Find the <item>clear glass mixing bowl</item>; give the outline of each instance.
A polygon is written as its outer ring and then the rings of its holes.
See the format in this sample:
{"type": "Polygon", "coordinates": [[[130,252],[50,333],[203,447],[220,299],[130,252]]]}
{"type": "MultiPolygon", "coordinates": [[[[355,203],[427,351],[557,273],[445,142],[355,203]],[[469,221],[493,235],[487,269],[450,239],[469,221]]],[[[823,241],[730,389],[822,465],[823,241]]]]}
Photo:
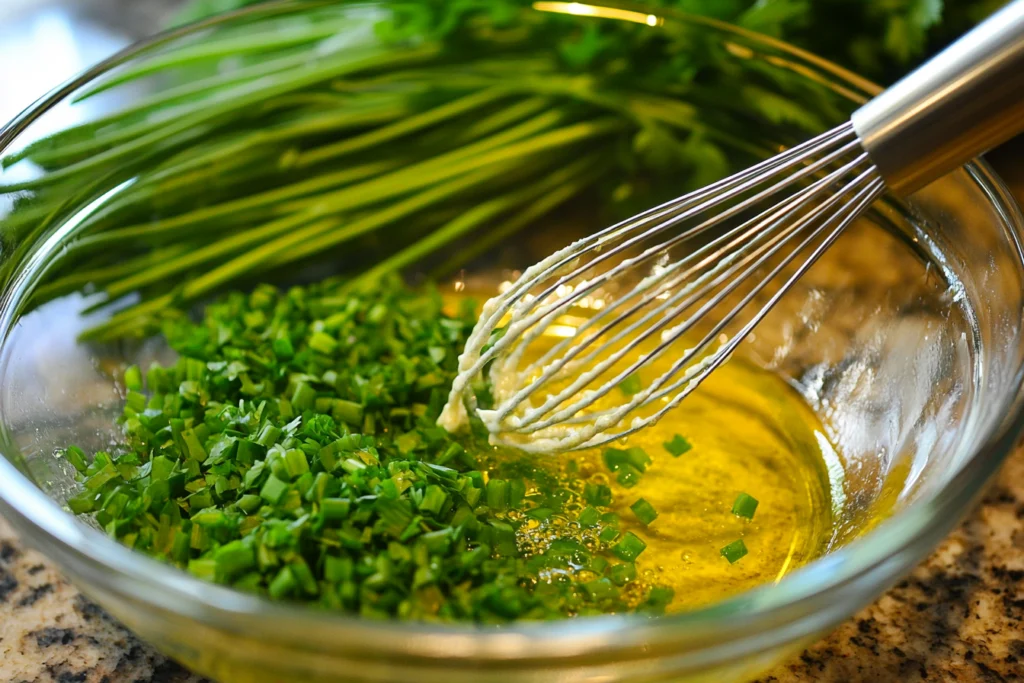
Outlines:
{"type": "MultiPolygon", "coordinates": [[[[141,143],[133,155],[64,191],[59,207],[33,211],[30,190],[0,194],[2,293],[0,320],[2,351],[0,510],[26,540],[45,553],[92,598],[143,638],[195,670],[225,682],[316,681],[526,682],[731,680],[749,678],[812,641],[871,600],[928,553],[968,509],[1024,428],[1022,404],[1024,264],[1019,243],[1024,221],[1000,181],[980,162],[942,179],[906,203],[888,198],[846,233],[746,343],[745,354],[793,381],[819,413],[837,449],[833,466],[846,468],[845,484],[832,492],[838,519],[830,553],[779,582],[697,611],[656,618],[614,616],[495,628],[376,622],[273,603],[209,584],[130,551],[63,510],[62,503],[76,486],[55,450],[71,442],[97,449],[117,439],[114,420],[122,398],[109,370],[127,359],[146,361],[163,351],[150,345],[129,343],[99,345],[76,342],[77,333],[110,315],[105,309],[80,315],[90,296],[38,297],[55,278],[81,272],[73,258],[81,231],[140,175],[164,160],[162,142],[141,143]]],[[[694,51],[714,51],[716,68],[709,77],[715,91],[730,96],[702,99],[700,115],[734,123],[734,145],[754,157],[806,136],[811,128],[838,124],[877,88],[847,72],[779,41],[713,21],[616,4],[537,3],[508,25],[526,24],[536,12],[566,12],[566,30],[587,31],[591,22],[628,22],[688,38],[694,51]]],[[[309,69],[377,40],[365,20],[411,4],[287,2],[270,4],[181,29],[129,49],[54,92],[0,131],[0,152],[8,154],[71,122],[90,121],[182,84],[142,79],[76,104],[77,95],[174,47],[208,45],[212,39],[249,37],[329,10],[339,24],[303,55],[309,69]]],[[[540,228],[506,240],[466,267],[465,278],[484,268],[520,267],[584,230],[608,224],[592,193],[581,210],[535,221],[540,228]]],[[[179,139],[174,153],[202,152],[201,144],[230,139],[233,131],[212,117],[192,141],[179,139]]],[[[0,186],[20,183],[39,171],[21,162],[0,172],[0,186]]],[[[236,74],[259,56],[225,53],[218,72],[236,74]]],[[[142,212],[161,216],[161,193],[154,193],[142,212]]],[[[201,207],[203,193],[175,200],[201,207]]],[[[205,76],[185,71],[185,82],[205,76]]]]}

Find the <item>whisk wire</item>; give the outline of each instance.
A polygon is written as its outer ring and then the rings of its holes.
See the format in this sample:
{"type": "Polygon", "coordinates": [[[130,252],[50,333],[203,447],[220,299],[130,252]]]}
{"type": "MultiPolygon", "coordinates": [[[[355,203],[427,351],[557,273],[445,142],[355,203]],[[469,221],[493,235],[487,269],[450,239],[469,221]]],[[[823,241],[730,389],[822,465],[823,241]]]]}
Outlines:
{"type": "MultiPolygon", "coordinates": [[[[773,247],[766,256],[774,255],[805,226],[839,202],[842,196],[836,194],[809,214],[789,226],[773,240],[777,243],[768,242],[744,260],[750,265],[741,275],[734,277],[739,265],[718,275],[711,286],[727,282],[727,286],[703,304],[695,314],[671,330],[654,351],[639,358],[594,392],[589,392],[539,424],[533,424],[527,433],[535,432],[571,418],[605,396],[625,379],[639,370],[641,366],[656,359],[683,337],[710,311],[717,307],[764,263],[764,250],[773,247]]],[[[528,411],[517,423],[518,431],[534,422],[544,414],[599,378],[603,372],[635,350],[640,343],[662,329],[701,299],[705,291],[689,295],[684,302],[646,331],[632,338],[626,346],[616,351],[595,366],[592,372],[580,377],[569,387],[547,401],[539,408],[528,411]]],[[[652,392],[687,365],[743,310],[753,297],[758,293],[817,236],[841,213],[837,213],[818,227],[724,317],[720,320],[702,342],[690,349],[650,387],[652,392]]],[[[544,383],[543,375],[508,402],[520,401],[544,383]]],[[[850,184],[851,188],[870,180],[870,169],[850,184]]],[[[597,357],[614,345],[614,338],[591,354],[597,357]]],[[[641,407],[662,396],[659,394],[646,401],[637,399],[635,407],[641,407]]],[[[557,364],[550,367],[549,380],[560,368],[557,364]]],[[[624,336],[625,329],[616,336],[624,336]]],[[[502,412],[507,413],[507,404],[502,412]]]]}
{"type": "MultiPolygon", "coordinates": [[[[880,178],[876,178],[858,194],[859,202],[855,199],[857,210],[848,211],[840,223],[814,251],[800,267],[744,327],[709,358],[709,362],[695,366],[672,385],[649,397],[643,405],[654,402],[681,388],[682,390],[655,413],[641,420],[637,420],[623,431],[585,440],[570,446],[569,450],[598,447],[622,439],[659,420],[667,413],[675,408],[700,385],[702,381],[730,357],[737,347],[767,315],[778,302],[820,257],[858,215],[884,192],[884,183],[880,178]]],[[[615,416],[612,421],[617,425],[626,414],[622,413],[621,417],[615,416]]]]}
{"type": "MultiPolygon", "coordinates": [[[[676,279],[687,280],[700,269],[717,261],[717,265],[634,323],[621,330],[579,363],[585,365],[618,341],[630,335],[666,309],[668,304],[688,295],[684,303],[679,305],[657,323],[632,339],[626,346],[603,360],[589,373],[582,375],[556,395],[550,397],[540,408],[529,411],[517,423],[518,428],[528,425],[578,391],[597,380],[601,374],[687,310],[710,290],[734,275],[738,269],[778,241],[779,237],[772,237],[773,231],[786,224],[789,214],[811,202],[816,194],[865,161],[866,157],[862,155],[795,194],[794,201],[763,212],[657,275],[649,277],[644,281],[663,279],[673,269],[679,269],[691,259],[708,251],[712,252],[676,279]],[[721,251],[712,249],[717,243],[733,233],[754,232],[753,244],[763,239],[768,241],[736,264],[731,265],[745,250],[735,249],[729,258],[717,258],[721,251]]],[[[540,376],[505,402],[497,416],[499,420],[505,418],[542,384],[552,379],[580,353],[647,303],[642,301],[601,328],[599,332],[576,344],[560,361],[546,365],[540,376]]],[[[681,325],[680,334],[687,332],[698,319],[738,287],[761,263],[756,263],[705,306],[690,320],[681,325]]],[[[654,352],[639,359],[606,384],[593,399],[603,397],[614,386],[638,370],[640,366],[661,356],[667,346],[664,342],[654,352]]],[[[793,235],[805,225],[839,201],[840,195],[835,195],[806,216],[791,224],[782,235],[793,235]]],[[[578,328],[576,336],[590,323],[605,318],[615,305],[646,293],[648,288],[641,284],[630,293],[614,302],[578,328]]],[[[556,421],[574,413],[559,412],[547,422],[556,421]]],[[[539,365],[535,363],[523,371],[527,376],[539,365]]],[[[742,233],[729,245],[735,247],[742,238],[742,233]]],[[[546,361],[553,355],[550,351],[541,358],[546,361]]],[[[555,346],[565,349],[566,340],[555,346]]],[[[515,339],[510,339],[509,345],[518,343],[515,339]]],[[[544,320],[537,327],[543,329],[544,320]]]]}
{"type": "MultiPolygon", "coordinates": [[[[676,222],[665,222],[663,230],[679,223],[681,213],[694,206],[707,207],[700,202],[709,197],[717,197],[717,203],[742,193],[751,179],[757,179],[759,184],[776,172],[804,162],[813,157],[818,150],[818,145],[844,143],[843,151],[848,151],[857,141],[851,124],[847,123],[778,155],[678,199],[673,200],[577,241],[529,269],[502,296],[492,311],[485,311],[477,330],[487,336],[514,307],[526,304],[533,300],[544,300],[581,273],[580,269],[564,275],[536,297],[529,296],[530,290],[579,258],[580,253],[600,249],[602,242],[612,240],[652,220],[667,216],[676,222]]],[[[500,342],[477,360],[472,368],[466,368],[466,374],[476,374],[504,348],[500,342]]],[[[619,254],[629,246],[621,246],[613,251],[601,253],[582,270],[590,269],[619,254]]],[[[573,296],[557,302],[567,307],[586,294],[576,289],[573,296]]],[[[820,168],[835,156],[830,156],[828,160],[819,160],[809,172],[799,175],[794,182],[820,168]]]]}
{"type": "Polygon", "coordinates": [[[463,353],[449,403],[457,401],[483,418],[493,442],[538,450],[586,448],[614,441],[645,427],[676,406],[728,357],[859,213],[883,192],[884,185],[849,123],[734,175],[582,239],[528,269],[505,292],[489,302],[463,353]],[[645,386],[618,403],[609,394],[700,330],[703,334],[645,386]],[[487,371],[494,401],[493,408],[481,410],[468,382],[487,371]],[[759,308],[747,310],[787,269],[795,271],[759,308]],[[552,344],[548,332],[568,315],[575,323],[552,344]],[[580,319],[573,311],[587,309],[589,296],[604,303],[580,319]]]}

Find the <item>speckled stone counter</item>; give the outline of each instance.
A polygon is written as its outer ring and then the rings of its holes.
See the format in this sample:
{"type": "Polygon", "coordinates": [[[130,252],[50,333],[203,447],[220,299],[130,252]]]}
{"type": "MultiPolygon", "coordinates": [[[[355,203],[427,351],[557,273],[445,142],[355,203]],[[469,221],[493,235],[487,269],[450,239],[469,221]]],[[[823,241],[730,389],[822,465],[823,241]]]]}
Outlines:
{"type": "MultiPolygon", "coordinates": [[[[762,678],[761,683],[920,681],[1024,681],[1024,448],[1011,458],[979,507],[923,565],[876,602],[806,652],[762,678]]],[[[202,679],[165,660],[85,599],[38,554],[25,548],[0,521],[0,683],[204,683],[202,679]]]]}

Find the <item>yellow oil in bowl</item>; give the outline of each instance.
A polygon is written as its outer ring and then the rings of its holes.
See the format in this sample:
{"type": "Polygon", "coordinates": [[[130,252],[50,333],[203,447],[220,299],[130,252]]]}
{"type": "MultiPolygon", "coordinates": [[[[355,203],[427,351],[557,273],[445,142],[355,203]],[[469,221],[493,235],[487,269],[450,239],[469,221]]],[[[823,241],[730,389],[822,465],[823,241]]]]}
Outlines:
{"type": "MultiPolygon", "coordinates": [[[[742,358],[734,358],[712,373],[683,403],[656,423],[613,444],[616,449],[642,448],[652,462],[633,485],[624,485],[604,460],[605,447],[530,458],[533,466],[556,472],[569,486],[578,490],[587,483],[608,485],[613,491],[612,509],[621,517],[621,531],[637,534],[648,546],[635,562],[640,580],[632,588],[638,597],[651,585],[669,586],[676,592],[669,611],[694,609],[766,583],[773,583],[824,553],[833,539],[836,514],[844,502],[842,465],[818,418],[802,396],[782,378],[742,358]],[[759,501],[750,520],[731,511],[740,493],[759,501]],[[645,525],[630,507],[642,498],[658,512],[655,521],[645,525]],[[747,554],[730,562],[722,548],[741,540],[747,554]],[[691,448],[675,457],[665,445],[681,436],[691,448]]],[[[573,537],[590,548],[598,547],[595,538],[569,518],[525,524],[519,538],[520,549],[541,552],[553,538],[573,537]]],[[[675,358],[669,353],[649,362],[637,375],[644,387],[669,369],[675,358]]],[[[528,365],[554,343],[560,327],[552,324],[553,338],[530,347],[522,361],[528,365]]],[[[516,451],[496,452],[494,469],[504,462],[528,457],[516,451]]],[[[627,398],[615,389],[604,401],[610,406],[627,398]]]]}

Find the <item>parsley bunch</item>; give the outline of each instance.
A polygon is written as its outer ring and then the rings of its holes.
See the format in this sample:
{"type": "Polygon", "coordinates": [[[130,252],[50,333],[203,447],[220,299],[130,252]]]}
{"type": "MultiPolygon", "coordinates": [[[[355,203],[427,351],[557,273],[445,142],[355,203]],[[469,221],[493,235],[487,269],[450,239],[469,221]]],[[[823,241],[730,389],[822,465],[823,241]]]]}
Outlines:
{"type": "Polygon", "coordinates": [[[659,611],[673,598],[671,590],[639,582],[633,562],[647,545],[633,533],[620,534],[609,488],[568,476],[540,463],[496,452],[476,440],[459,441],[434,424],[456,370],[457,356],[476,319],[472,304],[453,317],[445,314],[437,293],[413,294],[392,277],[367,293],[352,293],[338,280],[286,291],[260,285],[249,294],[233,293],[207,307],[201,323],[173,310],[164,317],[163,334],[180,357],[174,366],[125,371],[124,446],[117,454],[97,453],[91,460],[77,447],[68,448],[65,459],[78,470],[84,489],[67,503],[75,514],[91,515],[107,533],[128,546],[185,569],[201,578],[278,599],[308,602],[369,617],[492,622],[638,610],[659,611]]]}

